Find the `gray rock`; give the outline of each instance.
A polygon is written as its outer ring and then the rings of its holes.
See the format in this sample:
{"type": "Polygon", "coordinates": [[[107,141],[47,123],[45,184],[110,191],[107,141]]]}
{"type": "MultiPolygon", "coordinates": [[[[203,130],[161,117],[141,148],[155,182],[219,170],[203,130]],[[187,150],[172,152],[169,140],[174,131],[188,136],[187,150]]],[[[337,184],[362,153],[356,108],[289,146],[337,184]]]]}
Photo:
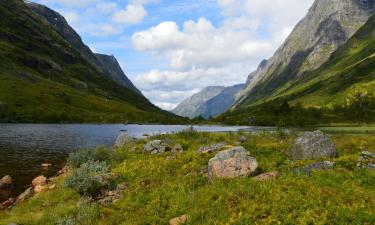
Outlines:
{"type": "Polygon", "coordinates": [[[331,169],[334,167],[335,163],[330,161],[321,161],[323,162],[319,162],[311,164],[310,164],[302,168],[298,168],[293,170],[293,172],[299,174],[303,173],[309,175],[311,175],[312,171],[317,170],[326,170],[331,169]]]}
{"type": "Polygon", "coordinates": [[[247,138],[245,136],[241,136],[239,140],[241,144],[242,143],[243,143],[247,141],[247,138]]]}
{"type": "Polygon", "coordinates": [[[181,146],[183,145],[177,144],[173,147],[172,152],[176,153],[180,152],[180,153],[184,151],[183,147],[181,146]]]}
{"type": "Polygon", "coordinates": [[[34,193],[34,191],[32,187],[29,188],[17,197],[16,204],[22,202],[23,202],[28,199],[32,197],[34,193]]]}
{"type": "Polygon", "coordinates": [[[209,154],[217,151],[224,147],[227,144],[225,143],[217,143],[215,144],[214,144],[210,146],[204,146],[200,147],[200,149],[195,153],[202,154],[209,154]]]}
{"type": "Polygon", "coordinates": [[[171,150],[171,148],[165,143],[161,140],[155,140],[148,142],[144,147],[144,151],[149,152],[152,154],[161,154],[171,150]]]}
{"type": "Polygon", "coordinates": [[[130,143],[134,142],[136,139],[132,137],[131,137],[127,134],[125,133],[121,133],[123,134],[120,134],[117,138],[116,142],[114,146],[116,148],[121,148],[130,143]]]}
{"type": "Polygon", "coordinates": [[[375,169],[375,153],[370,152],[366,151],[363,151],[360,156],[358,160],[357,166],[358,168],[375,169]]]}
{"type": "Polygon", "coordinates": [[[2,189],[11,188],[12,186],[12,177],[8,175],[4,176],[0,181],[0,189],[2,189]]]}
{"type": "Polygon", "coordinates": [[[245,148],[241,147],[235,147],[218,153],[216,156],[209,160],[208,167],[208,177],[210,181],[216,178],[227,178],[242,177],[246,177],[250,175],[255,172],[258,166],[257,159],[250,157],[249,152],[245,148]]]}
{"type": "Polygon", "coordinates": [[[314,159],[326,157],[335,157],[337,153],[336,152],[336,148],[334,144],[329,137],[319,130],[314,132],[307,132],[302,136],[296,139],[294,144],[291,150],[291,155],[293,160],[297,160],[314,159]]]}

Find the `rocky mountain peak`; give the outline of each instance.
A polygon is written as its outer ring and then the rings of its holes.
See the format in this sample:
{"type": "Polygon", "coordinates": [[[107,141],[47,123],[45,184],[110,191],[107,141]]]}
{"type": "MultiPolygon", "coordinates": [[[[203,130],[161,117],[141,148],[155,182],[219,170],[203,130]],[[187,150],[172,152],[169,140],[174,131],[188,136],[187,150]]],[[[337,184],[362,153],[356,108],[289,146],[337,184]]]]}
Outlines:
{"type": "Polygon", "coordinates": [[[251,104],[263,97],[271,94],[281,85],[294,78],[302,76],[306,72],[316,69],[328,60],[331,55],[339,46],[343,44],[363,25],[374,12],[375,4],[375,0],[316,0],[309,10],[307,15],[298,23],[290,35],[284,43],[266,63],[262,62],[261,69],[251,73],[246,88],[237,96],[236,107],[244,102],[251,104]]]}

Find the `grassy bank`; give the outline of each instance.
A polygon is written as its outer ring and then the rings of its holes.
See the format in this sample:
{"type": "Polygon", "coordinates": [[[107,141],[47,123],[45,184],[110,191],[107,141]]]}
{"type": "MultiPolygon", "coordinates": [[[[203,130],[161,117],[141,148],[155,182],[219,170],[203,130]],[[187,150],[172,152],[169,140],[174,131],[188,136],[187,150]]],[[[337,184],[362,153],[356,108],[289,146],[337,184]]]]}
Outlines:
{"type": "Polygon", "coordinates": [[[167,224],[170,219],[185,214],[189,217],[187,224],[360,224],[375,224],[375,172],[356,169],[356,162],[362,150],[375,151],[375,136],[370,134],[355,135],[349,134],[333,134],[332,138],[337,146],[339,157],[332,160],[337,163],[332,170],[314,172],[312,176],[294,174],[290,170],[314,162],[309,160],[305,161],[292,162],[288,159],[290,146],[297,134],[288,135],[282,132],[250,134],[233,133],[229,134],[219,133],[197,133],[192,131],[152,138],[166,140],[170,145],[181,144],[186,151],[177,155],[176,159],[166,160],[171,153],[160,155],[152,155],[142,152],[143,146],[149,140],[140,140],[116,151],[112,156],[103,158],[116,176],[114,183],[126,182],[128,186],[119,200],[108,206],[102,206],[88,200],[64,185],[69,174],[54,181],[58,185],[55,190],[37,195],[25,203],[16,206],[12,211],[0,212],[0,225],[14,222],[25,224],[167,224]],[[220,180],[210,183],[202,171],[207,167],[208,160],[213,157],[215,153],[202,155],[196,153],[199,147],[225,141],[229,145],[235,145],[243,134],[247,140],[242,144],[259,163],[258,173],[278,171],[282,174],[278,179],[262,182],[257,182],[248,177],[228,180],[220,180]]]}

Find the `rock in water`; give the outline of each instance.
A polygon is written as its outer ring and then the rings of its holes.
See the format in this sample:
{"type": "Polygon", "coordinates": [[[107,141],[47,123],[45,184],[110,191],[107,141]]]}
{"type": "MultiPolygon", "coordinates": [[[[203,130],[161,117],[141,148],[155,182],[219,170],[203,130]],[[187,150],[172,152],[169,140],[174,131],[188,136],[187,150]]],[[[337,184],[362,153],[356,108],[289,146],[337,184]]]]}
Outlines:
{"type": "Polygon", "coordinates": [[[370,152],[366,151],[363,151],[361,154],[361,155],[358,160],[357,167],[361,168],[374,169],[375,169],[375,153],[370,152]]]}
{"type": "Polygon", "coordinates": [[[336,148],[334,144],[330,138],[321,131],[316,131],[314,132],[307,132],[302,136],[296,139],[291,151],[291,155],[293,160],[297,160],[314,159],[326,157],[336,157],[336,148]]]}
{"type": "Polygon", "coordinates": [[[26,191],[19,195],[16,201],[16,203],[23,202],[33,196],[34,192],[33,188],[31,187],[26,190],[26,191]]]}
{"type": "Polygon", "coordinates": [[[208,176],[210,181],[216,178],[231,178],[243,176],[244,177],[248,176],[256,171],[258,164],[256,159],[251,157],[248,151],[242,147],[236,147],[220,152],[213,158],[209,160],[208,169],[208,176]]]}
{"type": "Polygon", "coordinates": [[[7,175],[3,177],[0,181],[0,189],[4,189],[9,188],[12,186],[12,180],[11,176],[7,175]]]}
{"type": "Polygon", "coordinates": [[[144,151],[149,152],[152,154],[159,154],[164,153],[171,150],[169,146],[162,141],[160,140],[155,140],[147,143],[144,147],[144,151]]]}
{"type": "Polygon", "coordinates": [[[117,138],[116,142],[114,146],[116,148],[121,148],[128,144],[133,142],[136,139],[132,137],[131,137],[127,134],[125,133],[121,133],[123,134],[120,134],[117,138]]]}
{"type": "Polygon", "coordinates": [[[33,187],[35,187],[39,185],[42,186],[47,184],[47,178],[44,176],[39,176],[35,178],[32,182],[33,187]]]}

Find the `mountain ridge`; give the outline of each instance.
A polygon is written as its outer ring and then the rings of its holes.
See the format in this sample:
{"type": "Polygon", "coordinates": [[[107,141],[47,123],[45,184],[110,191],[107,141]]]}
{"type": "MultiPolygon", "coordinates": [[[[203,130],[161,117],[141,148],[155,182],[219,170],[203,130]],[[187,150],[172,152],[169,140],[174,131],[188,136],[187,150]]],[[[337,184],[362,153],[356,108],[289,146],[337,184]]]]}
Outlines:
{"type": "Polygon", "coordinates": [[[282,84],[299,77],[308,72],[318,68],[328,60],[330,56],[339,46],[343,44],[363,25],[364,25],[370,16],[374,12],[375,2],[371,0],[316,0],[305,17],[298,23],[291,34],[275,53],[268,61],[263,69],[252,74],[253,76],[249,83],[239,95],[232,109],[242,107],[253,104],[272,93],[282,84]]]}
{"type": "Polygon", "coordinates": [[[125,74],[114,56],[104,55],[106,54],[95,53],[84,43],[82,39],[76,31],[71,27],[63,16],[57,12],[43,5],[36,3],[31,2],[26,4],[31,8],[31,10],[40,16],[48,22],[51,26],[55,28],[58,33],[66,40],[77,50],[81,53],[84,58],[100,71],[104,75],[112,79],[119,84],[132,90],[140,94],[142,94],[129,79],[125,74]]]}

